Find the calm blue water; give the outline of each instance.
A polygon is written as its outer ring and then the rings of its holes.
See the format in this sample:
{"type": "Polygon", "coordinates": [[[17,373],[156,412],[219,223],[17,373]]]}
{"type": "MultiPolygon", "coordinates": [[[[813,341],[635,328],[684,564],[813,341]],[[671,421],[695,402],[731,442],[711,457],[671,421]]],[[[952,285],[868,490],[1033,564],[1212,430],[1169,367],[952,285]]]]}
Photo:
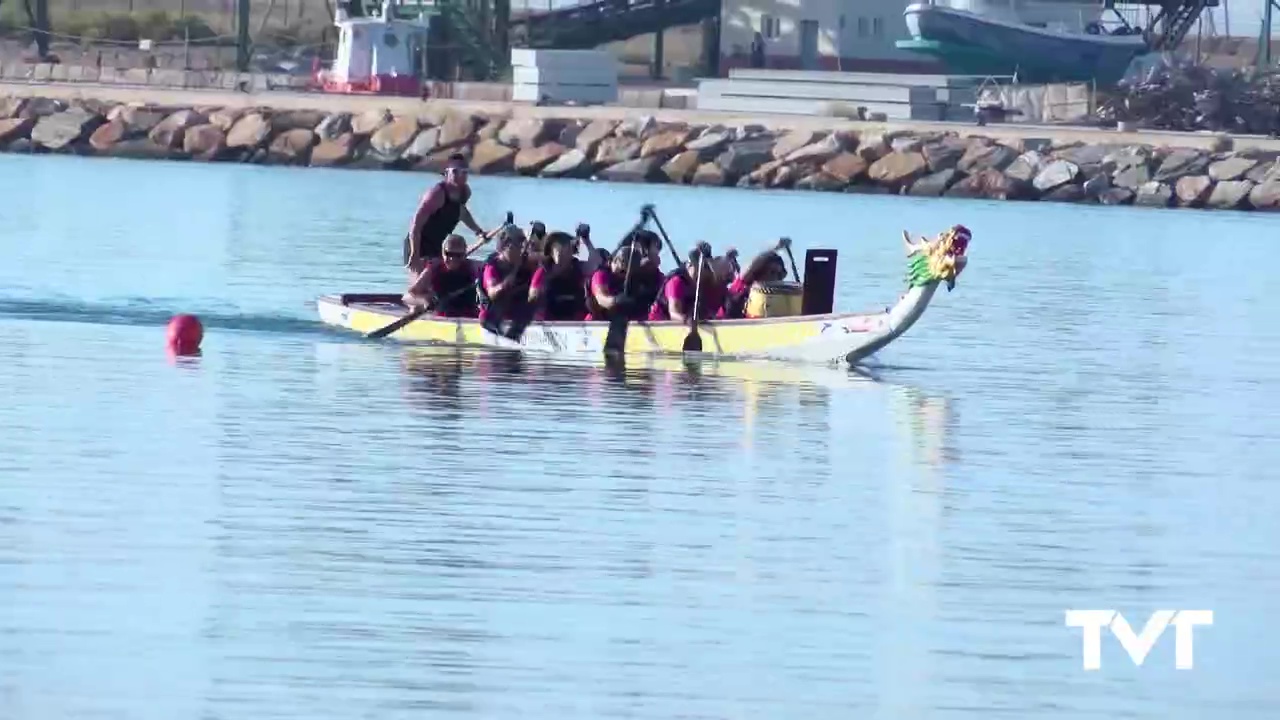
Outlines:
{"type": "Polygon", "coordinates": [[[586,219],[601,240],[618,236],[650,200],[678,243],[736,244],[746,255],[788,233],[800,249],[822,245],[840,249],[840,308],[880,308],[902,292],[901,228],[932,234],[957,221],[974,230],[970,268],[864,375],[784,366],[651,364],[616,373],[600,365],[373,344],[318,327],[311,302],[321,292],[398,290],[400,238],[426,175],[0,156],[0,718],[15,720],[62,718],[758,718],[1273,718],[1280,634],[1273,625],[1279,590],[1280,328],[1271,262],[1278,219],[1259,215],[483,179],[475,181],[479,222],[492,227],[506,210],[564,228],[586,219]],[[1170,629],[1140,669],[1105,635],[1101,671],[1082,672],[1080,631],[1063,626],[1067,609],[1119,608],[1138,629],[1154,609],[1213,609],[1215,626],[1195,631],[1195,669],[1175,672],[1170,629]],[[163,353],[163,322],[180,310],[206,319],[205,356],[175,363],[163,353]]]}

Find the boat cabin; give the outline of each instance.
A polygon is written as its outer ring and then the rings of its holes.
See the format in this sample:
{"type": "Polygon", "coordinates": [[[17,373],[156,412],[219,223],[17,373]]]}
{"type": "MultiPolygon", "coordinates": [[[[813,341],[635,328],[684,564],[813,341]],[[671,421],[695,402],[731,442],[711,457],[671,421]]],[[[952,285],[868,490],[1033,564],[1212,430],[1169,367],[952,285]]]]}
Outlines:
{"type": "Polygon", "coordinates": [[[426,51],[431,19],[438,11],[429,0],[411,3],[388,0],[377,3],[352,0],[336,4],[335,23],[339,31],[337,49],[331,68],[316,72],[316,80],[322,91],[340,93],[366,93],[413,96],[420,93],[426,73],[426,51]]]}

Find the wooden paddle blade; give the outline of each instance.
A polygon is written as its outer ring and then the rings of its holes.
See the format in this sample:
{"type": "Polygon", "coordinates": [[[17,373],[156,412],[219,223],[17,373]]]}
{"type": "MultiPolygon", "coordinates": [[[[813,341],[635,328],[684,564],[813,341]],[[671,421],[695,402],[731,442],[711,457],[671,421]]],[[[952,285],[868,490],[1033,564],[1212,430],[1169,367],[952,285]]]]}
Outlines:
{"type": "Polygon", "coordinates": [[[704,349],[700,334],[695,327],[686,337],[683,344],[683,352],[700,352],[704,349]]]}
{"type": "Polygon", "coordinates": [[[427,307],[420,307],[410,312],[398,319],[379,329],[369,332],[366,336],[367,339],[381,339],[403,328],[427,312],[427,307]]]}

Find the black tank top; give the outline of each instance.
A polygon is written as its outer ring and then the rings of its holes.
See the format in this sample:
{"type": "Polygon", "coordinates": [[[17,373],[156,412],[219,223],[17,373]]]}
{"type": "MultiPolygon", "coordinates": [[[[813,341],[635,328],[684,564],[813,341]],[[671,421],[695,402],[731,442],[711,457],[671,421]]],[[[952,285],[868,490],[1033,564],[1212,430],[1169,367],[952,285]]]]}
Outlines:
{"type": "Polygon", "coordinates": [[[451,198],[445,185],[442,181],[437,186],[444,194],[444,203],[424,223],[420,232],[417,245],[418,258],[411,258],[409,237],[405,238],[403,257],[404,264],[409,265],[411,260],[422,258],[430,260],[442,257],[442,242],[453,232],[461,218],[461,211],[469,199],[470,189],[464,190],[461,200],[451,198]]]}

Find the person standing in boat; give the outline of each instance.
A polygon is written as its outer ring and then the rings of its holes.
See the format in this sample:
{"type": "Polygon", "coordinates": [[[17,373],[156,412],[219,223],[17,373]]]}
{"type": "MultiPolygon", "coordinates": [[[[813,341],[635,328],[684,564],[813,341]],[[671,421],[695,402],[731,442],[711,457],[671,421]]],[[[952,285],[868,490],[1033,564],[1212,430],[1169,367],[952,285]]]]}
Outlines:
{"type": "Polygon", "coordinates": [[[442,181],[431,187],[423,196],[414,215],[404,243],[404,265],[415,278],[433,260],[441,258],[443,241],[451,235],[460,221],[476,235],[478,241],[467,253],[473,252],[491,239],[476,222],[467,207],[472,192],[468,184],[468,169],[465,157],[455,152],[450,158],[444,171],[442,181]]]}
{"type": "Polygon", "coordinates": [[[551,232],[545,239],[547,257],[533,274],[530,284],[529,301],[537,307],[534,319],[545,321],[582,321],[586,314],[586,277],[583,271],[583,263],[573,256],[574,237],[562,232],[551,232]]]}
{"type": "Polygon", "coordinates": [[[709,320],[719,314],[724,303],[724,290],[711,263],[712,253],[711,247],[704,242],[690,252],[688,265],[670,273],[657,300],[652,305],[648,318],[652,322],[672,320],[683,323],[688,322],[697,304],[697,316],[699,320],[709,320]]]}
{"type": "Polygon", "coordinates": [[[732,281],[729,285],[724,306],[723,317],[727,319],[741,319],[746,317],[746,311],[752,287],[758,283],[778,282],[787,280],[788,274],[787,266],[778,251],[784,250],[790,247],[791,242],[790,238],[781,238],[774,248],[761,253],[752,260],[747,269],[732,281]]]}
{"type": "Polygon", "coordinates": [[[453,318],[476,318],[478,314],[476,286],[479,274],[476,264],[467,258],[468,248],[463,237],[455,234],[449,236],[442,244],[443,259],[433,260],[420,274],[414,284],[402,298],[407,307],[431,307],[437,316],[453,318]]]}

